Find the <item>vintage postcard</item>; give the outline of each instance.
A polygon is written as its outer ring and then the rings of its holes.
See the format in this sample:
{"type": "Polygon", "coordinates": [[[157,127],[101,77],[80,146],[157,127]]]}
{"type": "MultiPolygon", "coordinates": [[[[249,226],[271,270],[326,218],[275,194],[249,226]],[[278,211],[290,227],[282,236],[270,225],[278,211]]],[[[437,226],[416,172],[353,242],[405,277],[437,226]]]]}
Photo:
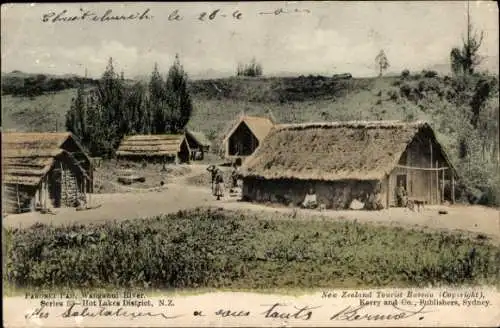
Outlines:
{"type": "Polygon", "coordinates": [[[8,327],[209,327],[474,326],[500,326],[500,289],[499,56],[498,5],[487,1],[373,1],[255,2],[144,2],[3,4],[1,12],[3,326],[8,327]]]}

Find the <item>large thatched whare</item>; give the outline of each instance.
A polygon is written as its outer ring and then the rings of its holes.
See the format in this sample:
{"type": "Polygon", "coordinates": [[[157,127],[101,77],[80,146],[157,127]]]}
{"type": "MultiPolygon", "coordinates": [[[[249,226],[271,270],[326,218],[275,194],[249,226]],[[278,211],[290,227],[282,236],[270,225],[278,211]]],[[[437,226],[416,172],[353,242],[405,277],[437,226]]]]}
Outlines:
{"type": "Polygon", "coordinates": [[[3,208],[6,213],[17,213],[52,207],[70,207],[77,206],[87,192],[92,192],[92,183],[93,173],[91,161],[81,146],[71,133],[2,133],[2,160],[3,208]]]}
{"type": "Polygon", "coordinates": [[[160,162],[166,163],[169,162],[189,162],[190,156],[190,149],[184,134],[173,135],[171,134],[161,134],[157,135],[139,135],[125,136],[116,152],[117,158],[126,160],[137,161],[160,162]]]}
{"type": "MultiPolygon", "coordinates": [[[[443,203],[445,197],[444,186],[453,185],[457,175],[443,149],[437,140],[431,127],[424,122],[376,121],[372,122],[353,121],[344,122],[277,125],[269,134],[254,154],[245,161],[241,169],[243,181],[243,198],[250,201],[269,202],[280,202],[297,205],[302,202],[307,192],[312,188],[319,202],[329,208],[346,210],[354,199],[364,202],[370,197],[376,196],[383,207],[395,206],[396,202],[396,187],[402,184],[407,192],[409,198],[429,204],[443,203]]],[[[454,199],[454,188],[452,190],[449,197],[454,199]]]]}
{"type": "Polygon", "coordinates": [[[241,160],[251,155],[257,148],[273,127],[274,123],[267,117],[262,117],[242,115],[237,122],[227,134],[223,141],[225,152],[225,158],[232,160],[241,160]]]}

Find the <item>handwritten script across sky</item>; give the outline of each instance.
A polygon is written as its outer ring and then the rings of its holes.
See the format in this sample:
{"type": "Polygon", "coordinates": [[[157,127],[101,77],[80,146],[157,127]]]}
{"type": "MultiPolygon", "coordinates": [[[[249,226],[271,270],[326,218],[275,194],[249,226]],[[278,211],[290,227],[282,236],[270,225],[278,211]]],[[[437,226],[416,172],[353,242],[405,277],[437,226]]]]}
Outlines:
{"type": "MultiPolygon", "coordinates": [[[[244,13],[237,9],[231,11],[225,12],[220,9],[208,11],[201,11],[198,15],[189,17],[185,16],[179,9],[174,9],[165,17],[155,17],[149,7],[141,12],[125,13],[119,13],[115,12],[111,9],[104,10],[103,12],[98,12],[81,8],[78,12],[71,12],[66,9],[55,11],[53,10],[43,14],[41,20],[45,23],[66,23],[86,21],[90,22],[101,23],[116,21],[145,21],[155,19],[165,19],[169,21],[181,21],[185,19],[192,19],[200,21],[212,21],[216,19],[228,18],[237,21],[244,18],[244,13]]],[[[305,9],[300,9],[278,8],[272,11],[260,11],[256,13],[259,15],[268,15],[275,16],[289,14],[309,14],[311,10],[305,9]]]]}

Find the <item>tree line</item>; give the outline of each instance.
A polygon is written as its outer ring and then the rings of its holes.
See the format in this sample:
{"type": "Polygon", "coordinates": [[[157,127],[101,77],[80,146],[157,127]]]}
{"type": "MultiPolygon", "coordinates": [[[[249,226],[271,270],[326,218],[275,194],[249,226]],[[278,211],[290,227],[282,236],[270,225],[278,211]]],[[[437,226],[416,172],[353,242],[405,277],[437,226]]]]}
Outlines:
{"type": "Polygon", "coordinates": [[[249,63],[245,64],[241,63],[242,62],[238,63],[236,75],[239,76],[257,77],[262,76],[263,72],[263,68],[261,64],[257,62],[255,58],[251,58],[253,59],[249,63]]]}
{"type": "Polygon", "coordinates": [[[457,129],[457,135],[456,146],[458,161],[457,165],[461,172],[463,180],[467,185],[478,189],[486,195],[486,203],[500,205],[500,176],[497,168],[499,153],[498,125],[499,119],[499,103],[498,99],[499,91],[498,77],[478,72],[478,67],[482,61],[479,51],[482,44],[484,33],[477,33],[468,19],[467,24],[467,35],[463,38],[461,47],[455,47],[450,52],[450,62],[453,75],[452,84],[456,92],[453,98],[453,104],[456,112],[454,121],[459,123],[452,128],[457,129]]]}
{"type": "Polygon", "coordinates": [[[97,81],[90,78],[76,77],[67,78],[61,77],[53,77],[42,74],[35,74],[37,75],[23,77],[15,76],[6,76],[2,77],[2,95],[9,95],[21,97],[35,97],[46,93],[62,91],[66,89],[77,88],[80,84],[95,85],[97,81]]]}
{"type": "Polygon", "coordinates": [[[125,80],[123,74],[119,75],[115,71],[111,57],[105,71],[94,89],[86,91],[82,83],[78,88],[77,93],[66,116],[66,129],[76,135],[92,156],[98,156],[109,157],[113,155],[123,137],[132,134],[173,134],[182,133],[191,116],[193,107],[187,85],[188,77],[182,66],[178,54],[164,79],[161,75],[157,64],[155,64],[149,83],[136,82],[132,85],[128,85],[125,80]]]}
{"type": "Polygon", "coordinates": [[[482,60],[479,54],[484,34],[475,32],[471,23],[468,20],[467,35],[463,38],[461,46],[452,48],[450,52],[450,63],[451,75],[440,78],[436,72],[425,70],[420,74],[411,75],[407,69],[401,73],[401,79],[398,83],[399,87],[399,95],[395,91],[390,97],[396,99],[400,96],[417,105],[422,112],[429,114],[435,130],[444,137],[444,144],[449,151],[452,161],[460,176],[463,195],[473,201],[485,204],[495,204],[500,205],[500,175],[497,168],[499,155],[499,139],[498,135],[499,125],[499,84],[498,77],[478,70],[482,60]]]}

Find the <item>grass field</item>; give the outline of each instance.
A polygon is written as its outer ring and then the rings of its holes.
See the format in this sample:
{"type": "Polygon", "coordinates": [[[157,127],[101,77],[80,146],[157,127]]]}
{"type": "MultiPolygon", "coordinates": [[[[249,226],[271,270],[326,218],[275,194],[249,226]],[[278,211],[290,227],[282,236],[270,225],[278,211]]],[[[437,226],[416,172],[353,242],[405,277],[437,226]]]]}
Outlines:
{"type": "Polygon", "coordinates": [[[5,129],[10,129],[22,131],[38,131],[42,132],[49,131],[66,131],[65,122],[65,114],[70,107],[72,98],[76,95],[76,89],[67,89],[56,93],[46,94],[32,98],[28,97],[14,97],[10,95],[2,95],[2,124],[5,129]]]}
{"type": "Polygon", "coordinates": [[[432,232],[409,229],[368,225],[355,222],[333,222],[319,219],[306,221],[286,220],[272,220],[272,213],[259,217],[228,211],[198,209],[150,218],[93,225],[77,225],[53,227],[40,224],[27,229],[4,229],[4,262],[6,266],[4,278],[11,287],[22,288],[40,287],[45,288],[123,288],[132,287],[150,289],[203,288],[219,288],[268,290],[274,288],[290,288],[294,289],[332,287],[356,288],[361,287],[396,287],[477,284],[498,285],[500,280],[500,248],[485,240],[471,239],[462,234],[454,232],[432,232]]]}
{"type": "MultiPolygon", "coordinates": [[[[406,103],[397,103],[389,99],[388,92],[395,88],[391,85],[399,78],[395,77],[357,79],[336,81],[327,77],[294,77],[292,78],[233,78],[191,81],[190,88],[192,94],[194,109],[193,115],[188,125],[192,129],[201,131],[216,138],[220,138],[222,133],[227,130],[229,125],[244,111],[250,114],[261,115],[272,113],[277,121],[281,123],[359,119],[404,119],[409,115],[407,111],[415,111],[415,116],[422,114],[406,103]]],[[[2,95],[3,125],[5,129],[14,129],[22,131],[47,131],[64,130],[65,114],[70,107],[72,98],[76,95],[76,89],[67,89],[59,92],[33,97],[15,97],[8,95],[2,95]]]]}
{"type": "Polygon", "coordinates": [[[119,193],[130,192],[134,190],[148,190],[146,189],[161,187],[161,181],[165,184],[175,177],[179,177],[187,174],[191,172],[190,166],[186,165],[166,165],[165,168],[160,164],[149,163],[146,167],[142,167],[142,163],[130,162],[122,161],[117,163],[114,161],[104,160],[99,167],[96,168],[94,174],[94,193],[119,193]],[[118,177],[128,174],[133,174],[144,178],[145,182],[135,182],[131,185],[124,185],[118,182],[118,177]]]}

